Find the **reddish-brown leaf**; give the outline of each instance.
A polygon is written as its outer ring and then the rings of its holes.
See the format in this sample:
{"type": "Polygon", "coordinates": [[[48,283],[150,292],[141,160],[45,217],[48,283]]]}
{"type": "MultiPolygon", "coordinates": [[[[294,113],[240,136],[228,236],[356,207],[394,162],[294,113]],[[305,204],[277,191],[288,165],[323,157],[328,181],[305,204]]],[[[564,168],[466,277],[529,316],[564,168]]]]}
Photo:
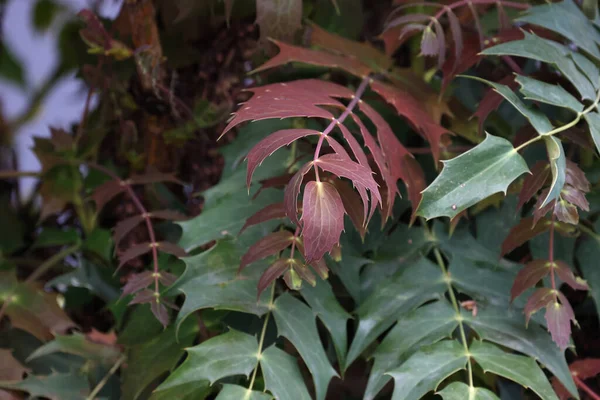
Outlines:
{"type": "Polygon", "coordinates": [[[524,312],[526,316],[526,323],[527,325],[532,315],[541,309],[550,305],[555,301],[554,295],[554,291],[550,288],[538,288],[528,300],[524,308],[524,312]]]}
{"type": "Polygon", "coordinates": [[[136,293],[136,294],[132,300],[128,303],[129,305],[140,304],[144,304],[157,301],[156,300],[156,298],[154,294],[154,291],[149,289],[144,289],[136,293]]]}
{"type": "Polygon", "coordinates": [[[345,125],[341,124],[335,125],[340,129],[342,133],[344,138],[351,148],[352,152],[359,164],[369,167],[369,163],[366,155],[363,149],[356,139],[351,133],[345,125]]]}
{"type": "Polygon", "coordinates": [[[517,206],[517,210],[521,209],[523,205],[529,201],[544,185],[550,175],[550,170],[549,163],[545,161],[538,161],[531,169],[531,173],[525,177],[522,188],[520,192],[517,206]]]}
{"type": "Polygon", "coordinates": [[[594,377],[600,374],[600,358],[585,358],[587,359],[578,360],[574,362],[570,365],[570,370],[575,374],[581,379],[586,379],[594,377]]]}
{"type": "Polygon", "coordinates": [[[302,215],[303,231],[302,231],[304,242],[306,260],[309,264],[322,258],[325,253],[331,250],[334,245],[339,242],[340,235],[344,228],[344,209],[342,201],[339,194],[332,184],[325,182],[317,182],[311,181],[306,185],[303,198],[303,211],[302,215]]]}
{"type": "Polygon", "coordinates": [[[366,214],[363,205],[359,196],[346,181],[336,180],[333,183],[341,197],[344,208],[363,241],[366,233],[366,214]]]}
{"type": "Polygon", "coordinates": [[[128,262],[134,259],[151,251],[152,249],[152,243],[148,242],[144,242],[133,246],[124,251],[119,257],[120,262],[117,270],[119,269],[128,262]]]}
{"type": "Polygon", "coordinates": [[[257,212],[247,219],[244,225],[241,229],[239,233],[240,234],[247,228],[273,219],[277,219],[284,218],[286,215],[284,204],[282,201],[278,203],[274,203],[267,206],[257,212]]]}
{"type": "Polygon", "coordinates": [[[123,220],[118,222],[114,229],[113,237],[114,243],[115,241],[115,246],[118,246],[122,239],[132,230],[139,224],[144,221],[144,217],[141,215],[136,215],[123,220]]]}
{"type": "Polygon", "coordinates": [[[254,200],[264,189],[276,187],[277,188],[281,188],[285,187],[294,175],[290,173],[285,173],[285,174],[266,179],[259,181],[261,187],[256,192],[253,197],[254,200]]]}
{"type": "Polygon", "coordinates": [[[129,181],[132,184],[146,184],[164,182],[176,183],[177,184],[184,185],[184,183],[178,179],[177,179],[175,175],[171,173],[164,173],[156,171],[150,171],[140,175],[135,175],[130,178],[129,181]]]}
{"type": "Polygon", "coordinates": [[[157,243],[158,249],[159,251],[173,255],[180,258],[187,257],[187,253],[184,249],[179,246],[172,243],[170,242],[165,241],[157,243]]]}
{"type": "Polygon", "coordinates": [[[446,58],[446,42],[444,30],[440,22],[436,18],[433,23],[435,29],[437,45],[438,49],[437,51],[438,61],[438,68],[441,69],[443,65],[446,58]]]}
{"type": "Polygon", "coordinates": [[[272,233],[262,238],[253,244],[244,255],[241,260],[239,270],[240,271],[248,265],[254,262],[265,258],[272,255],[276,254],[290,246],[294,240],[294,234],[288,231],[283,230],[272,233]]]}
{"type": "Polygon", "coordinates": [[[294,35],[301,26],[302,14],[302,0],[279,0],[275,1],[271,0],[256,0],[256,23],[260,29],[260,40],[265,42],[267,38],[272,38],[289,41],[293,40],[294,35]]]}
{"type": "Polygon", "coordinates": [[[248,162],[246,183],[249,188],[250,187],[253,174],[256,168],[269,156],[282,147],[286,146],[301,138],[312,135],[319,135],[319,132],[311,129],[284,129],[271,134],[259,142],[251,149],[246,158],[248,162]]]}
{"type": "Polygon", "coordinates": [[[305,176],[312,166],[312,162],[306,164],[299,169],[286,186],[284,194],[284,206],[286,214],[288,217],[294,224],[299,225],[298,216],[298,207],[297,200],[300,190],[302,182],[305,176]]]}
{"type": "Polygon", "coordinates": [[[161,284],[162,284],[166,287],[168,287],[174,284],[177,279],[177,276],[168,272],[163,271],[161,272],[160,273],[159,280],[161,284]]]}
{"type": "Polygon", "coordinates": [[[542,233],[547,231],[550,227],[551,222],[545,219],[540,220],[537,224],[533,225],[533,217],[526,217],[528,218],[521,219],[519,223],[512,228],[507,237],[502,244],[501,249],[501,255],[502,257],[534,237],[542,233]]]}
{"type": "Polygon", "coordinates": [[[22,380],[25,373],[29,372],[29,369],[23,366],[12,354],[12,349],[0,349],[0,381],[18,381],[22,380]]]}
{"type": "Polygon", "coordinates": [[[563,200],[553,201],[554,206],[554,210],[553,212],[557,220],[563,222],[574,225],[577,225],[579,222],[579,217],[577,209],[575,206],[563,200]]]}
{"type": "MultiPolygon", "coordinates": [[[[399,115],[404,116],[414,127],[416,131],[423,135],[430,144],[432,149],[432,153],[436,162],[439,160],[440,145],[441,137],[445,134],[451,134],[448,130],[435,122],[430,115],[425,112],[421,103],[408,93],[380,82],[376,81],[371,83],[371,88],[395,108],[399,115]]],[[[379,137],[379,141],[386,157],[389,161],[390,157],[386,152],[393,153],[397,145],[390,148],[379,137]]],[[[361,103],[361,109],[367,114],[364,105],[366,103],[361,103]]],[[[392,175],[396,175],[392,166],[392,175]]],[[[395,158],[401,154],[394,154],[395,158]]],[[[390,139],[389,135],[386,139],[390,139]]]]}
{"type": "Polygon", "coordinates": [[[99,211],[112,199],[124,190],[125,188],[120,181],[111,180],[104,183],[97,187],[93,192],[91,196],[96,205],[96,210],[99,211]]]}
{"type": "Polygon", "coordinates": [[[572,270],[569,265],[562,261],[554,261],[554,267],[557,273],[561,280],[567,284],[572,288],[576,290],[589,290],[588,283],[584,280],[575,276],[572,270]]]}
{"type": "Polygon", "coordinates": [[[293,268],[292,266],[293,269],[298,275],[302,280],[308,282],[313,288],[316,284],[316,278],[315,276],[310,270],[307,266],[300,263],[294,263],[293,268]]]}
{"type": "Polygon", "coordinates": [[[455,60],[452,64],[452,70],[454,71],[462,55],[463,47],[463,39],[462,30],[459,19],[454,12],[449,8],[446,14],[449,22],[450,30],[452,37],[453,41],[454,55],[455,60]]]}
{"type": "Polygon", "coordinates": [[[586,193],[590,191],[590,184],[586,177],[584,172],[579,168],[577,164],[567,159],[566,162],[566,172],[565,183],[572,186],[577,189],[581,191],[586,193]]]}
{"type": "Polygon", "coordinates": [[[540,280],[550,272],[550,262],[546,260],[535,260],[528,263],[525,267],[520,270],[515,278],[511,291],[511,303],[517,297],[519,296],[528,289],[535,286],[540,280]]]}
{"type": "Polygon", "coordinates": [[[166,307],[161,303],[157,300],[155,300],[150,302],[152,312],[155,317],[165,328],[168,326],[170,318],[169,313],[166,307]]]}
{"type": "Polygon", "coordinates": [[[419,163],[410,155],[406,155],[400,159],[402,164],[404,172],[404,180],[407,190],[409,199],[412,205],[413,210],[411,215],[410,224],[414,223],[416,216],[416,211],[422,196],[421,192],[426,188],[426,183],[424,173],[419,163]]]}
{"type": "Polygon", "coordinates": [[[543,207],[541,207],[545,198],[546,198],[548,194],[550,189],[546,187],[540,194],[534,206],[533,211],[533,224],[537,225],[538,221],[547,215],[547,213],[551,211],[554,207],[555,202],[554,200],[549,203],[543,207]]]}
{"type": "Polygon", "coordinates": [[[585,211],[589,211],[589,203],[586,198],[583,192],[567,184],[566,183],[561,192],[561,196],[563,199],[585,211]]]}
{"type": "Polygon", "coordinates": [[[122,297],[131,294],[135,293],[143,289],[147,288],[150,284],[154,282],[153,272],[149,271],[144,271],[144,272],[137,274],[132,275],[128,278],[127,282],[123,288],[122,297]]]}
{"type": "Polygon", "coordinates": [[[545,317],[548,329],[551,334],[553,341],[563,350],[568,347],[571,333],[571,321],[576,322],[572,308],[565,296],[560,292],[557,293],[561,303],[554,301],[546,306],[546,310],[545,317]]]}
{"type": "MultiPolygon", "coordinates": [[[[496,110],[505,99],[492,88],[486,89],[486,91],[482,99],[478,105],[477,109],[473,116],[478,118],[479,124],[479,129],[480,133],[483,132],[484,123],[490,113],[496,110]]],[[[512,89],[516,89],[518,85],[514,79],[514,75],[510,75],[505,77],[497,83],[505,85],[512,89]]]]}
{"type": "Polygon", "coordinates": [[[324,258],[321,259],[316,261],[315,261],[309,265],[317,272],[317,274],[324,280],[328,279],[329,273],[329,271],[326,263],[324,258]]]}
{"type": "MultiPolygon", "coordinates": [[[[300,290],[302,285],[302,280],[300,277],[293,268],[289,268],[284,274],[284,281],[290,290],[300,290]]],[[[298,261],[291,259],[292,265],[295,265],[298,261]]]]}
{"type": "Polygon", "coordinates": [[[116,59],[120,60],[128,58],[134,54],[126,45],[112,38],[108,33],[96,15],[92,11],[85,9],[78,13],[78,16],[85,22],[86,26],[79,32],[82,39],[92,48],[91,51],[95,53],[100,53],[114,56],[116,59]]]}
{"type": "Polygon", "coordinates": [[[307,64],[332,68],[338,68],[358,77],[368,76],[373,70],[369,67],[356,59],[337,55],[322,51],[312,50],[287,44],[273,39],[273,43],[280,49],[278,54],[256,69],[252,72],[257,72],[284,65],[291,62],[299,62],[307,64]]]}
{"type": "Polygon", "coordinates": [[[475,6],[475,5],[470,2],[469,1],[468,5],[472,13],[473,18],[475,25],[476,31],[479,37],[480,47],[482,50],[484,46],[484,36],[480,21],[478,12],[475,6]]]}
{"type": "Polygon", "coordinates": [[[290,263],[290,259],[278,259],[269,266],[261,276],[258,283],[257,288],[257,298],[259,298],[263,291],[288,270],[291,268],[292,263],[290,263]]]}

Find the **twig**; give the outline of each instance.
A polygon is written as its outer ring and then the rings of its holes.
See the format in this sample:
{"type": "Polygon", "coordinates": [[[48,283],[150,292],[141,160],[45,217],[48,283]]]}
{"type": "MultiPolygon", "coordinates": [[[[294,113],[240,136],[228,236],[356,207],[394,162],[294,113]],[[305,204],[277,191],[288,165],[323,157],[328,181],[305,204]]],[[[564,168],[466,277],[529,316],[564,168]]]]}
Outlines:
{"type": "Polygon", "coordinates": [[[126,355],[121,355],[119,358],[107,373],[102,379],[94,388],[88,397],[86,397],[86,400],[94,400],[98,394],[106,384],[110,378],[119,368],[126,359],[126,355]]]}

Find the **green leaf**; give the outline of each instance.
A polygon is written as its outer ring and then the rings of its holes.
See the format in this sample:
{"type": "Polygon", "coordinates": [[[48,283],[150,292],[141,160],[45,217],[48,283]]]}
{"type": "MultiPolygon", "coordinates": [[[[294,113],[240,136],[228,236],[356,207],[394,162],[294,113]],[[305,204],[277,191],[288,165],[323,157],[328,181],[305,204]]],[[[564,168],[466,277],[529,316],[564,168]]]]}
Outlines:
{"type": "Polygon", "coordinates": [[[303,297],[310,307],[313,313],[317,315],[330,333],[330,335],[335,347],[339,364],[344,366],[347,349],[347,320],[353,318],[344,309],[337,300],[329,282],[325,280],[318,279],[315,286],[308,285],[304,285],[300,291],[303,297]]]}
{"type": "Polygon", "coordinates": [[[270,400],[274,398],[271,395],[264,393],[256,391],[252,391],[244,387],[236,385],[229,384],[225,384],[219,394],[215,400],[241,400],[239,399],[248,400],[270,400]]]}
{"type": "Polygon", "coordinates": [[[520,352],[540,361],[572,394],[576,394],[577,390],[572,378],[563,352],[553,342],[547,331],[536,323],[531,323],[525,328],[523,312],[499,307],[479,305],[477,315],[473,316],[470,312],[464,312],[463,317],[465,321],[477,334],[483,340],[490,341],[520,352]]]}
{"type": "Polygon", "coordinates": [[[548,380],[535,360],[529,357],[511,354],[504,351],[492,344],[475,340],[471,345],[469,350],[475,360],[482,368],[486,372],[490,372],[504,377],[520,384],[526,388],[529,388],[544,400],[559,400],[548,380]]]}
{"type": "Polygon", "coordinates": [[[392,400],[397,400],[420,399],[428,392],[436,389],[440,382],[449,376],[458,371],[465,368],[467,361],[467,356],[465,350],[461,344],[454,340],[446,340],[421,349],[413,355],[404,363],[400,367],[387,373],[394,378],[395,384],[392,400]]]}
{"type": "Polygon", "coordinates": [[[423,345],[429,345],[450,336],[458,324],[455,312],[447,302],[442,300],[419,308],[401,317],[373,354],[374,362],[371,370],[364,397],[365,400],[371,400],[381,391],[391,378],[384,373],[400,365],[406,358],[423,345]]]}
{"type": "Polygon", "coordinates": [[[544,137],[552,173],[552,180],[549,193],[539,208],[542,208],[553,200],[558,199],[565,183],[566,175],[566,159],[563,147],[561,141],[554,136],[549,137],[544,137]]]}
{"type": "Polygon", "coordinates": [[[45,227],[41,232],[37,238],[31,248],[39,248],[57,246],[72,244],[79,242],[79,235],[75,229],[64,229],[66,230],[50,227],[45,227]]]}
{"type": "Polygon", "coordinates": [[[72,373],[55,373],[45,376],[28,375],[23,381],[13,382],[0,381],[0,388],[11,389],[28,392],[31,398],[36,398],[41,397],[53,400],[80,400],[88,395],[90,391],[88,382],[86,376],[82,374],[72,373]]]}
{"type": "Polygon", "coordinates": [[[21,62],[19,61],[11,51],[6,44],[2,44],[4,45],[0,45],[0,78],[3,78],[17,85],[22,88],[26,87],[25,77],[21,62]]]}
{"type": "Polygon", "coordinates": [[[35,6],[33,13],[33,24],[35,28],[38,32],[43,32],[47,30],[51,25],[60,9],[59,5],[57,5],[54,1],[50,0],[38,0],[35,6]]]}
{"type": "Polygon", "coordinates": [[[265,291],[257,302],[257,287],[259,276],[269,264],[269,259],[263,260],[250,265],[241,274],[237,274],[240,263],[241,253],[233,240],[218,241],[211,249],[194,256],[182,258],[186,265],[186,270],[167,293],[181,292],[185,294],[185,300],[175,322],[178,328],[186,318],[196,310],[210,308],[239,311],[260,316],[268,311],[269,295],[265,291]]]}
{"type": "Polygon", "coordinates": [[[597,264],[600,259],[600,243],[595,237],[582,242],[577,250],[576,256],[580,266],[583,276],[590,287],[590,293],[596,305],[596,310],[600,310],[600,269],[597,264]]]}
{"type": "Polygon", "coordinates": [[[591,22],[583,13],[579,7],[571,0],[564,0],[563,2],[541,5],[529,8],[524,15],[516,20],[540,26],[559,33],[593,56],[600,61],[600,50],[597,48],[600,43],[600,35],[591,22]]]}
{"type": "Polygon", "coordinates": [[[183,385],[177,386],[169,389],[153,392],[149,400],[203,400],[211,393],[212,389],[207,381],[196,380],[183,385]]]}
{"type": "Polygon", "coordinates": [[[429,219],[441,216],[455,217],[458,213],[497,192],[506,192],[509,184],[522,174],[529,171],[526,162],[515,150],[508,140],[487,134],[485,140],[472,149],[450,160],[443,161],[444,165],[442,172],[429,187],[422,192],[423,196],[418,208],[417,214],[429,219]]]}
{"type": "Polygon", "coordinates": [[[447,285],[439,268],[424,257],[405,268],[379,286],[375,292],[355,311],[359,321],[357,330],[349,351],[344,370],[380,335],[392,325],[403,314],[430,300],[440,297],[447,289],[447,285]]]}
{"type": "MultiPolygon", "coordinates": [[[[283,197],[282,191],[272,189],[265,190],[254,200],[242,193],[227,197],[218,204],[211,208],[204,209],[200,215],[190,220],[178,223],[182,229],[182,236],[178,244],[188,252],[213,240],[220,239],[224,237],[237,235],[239,231],[245,223],[246,219],[261,209],[270,204],[282,201],[283,197]]],[[[244,236],[248,235],[248,231],[245,231],[244,236]]]]}
{"type": "Polygon", "coordinates": [[[99,362],[106,365],[112,365],[119,357],[121,353],[117,347],[93,342],[87,339],[84,334],[74,333],[71,335],[59,335],[53,340],[37,348],[27,359],[30,360],[51,354],[59,352],[77,355],[91,361],[99,362]]]}
{"type": "Polygon", "coordinates": [[[464,383],[460,382],[453,382],[437,393],[439,395],[445,400],[466,400],[464,399],[473,400],[499,400],[499,398],[492,392],[487,389],[481,388],[474,388],[473,392],[469,391],[469,386],[464,383]]]}
{"type": "Polygon", "coordinates": [[[581,95],[583,99],[595,100],[596,94],[595,87],[585,73],[580,70],[574,61],[575,53],[566,47],[558,43],[541,38],[525,31],[523,40],[506,42],[486,49],[481,52],[482,55],[509,55],[527,58],[536,60],[555,65],[562,73],[566,78],[570,80],[581,95]]]}
{"type": "Polygon", "coordinates": [[[582,5],[582,9],[584,13],[588,19],[592,20],[596,19],[597,13],[598,15],[598,0],[583,0],[582,5]]]}
{"type": "Polygon", "coordinates": [[[584,117],[589,127],[591,136],[598,152],[600,152],[600,115],[596,112],[590,112],[586,114],[585,113],[584,117]]]}
{"type": "Polygon", "coordinates": [[[265,381],[265,388],[273,394],[277,400],[311,400],[311,397],[306,387],[296,359],[273,345],[263,352],[260,359],[261,370],[265,381]]]}
{"type": "Polygon", "coordinates": [[[273,309],[273,313],[277,326],[279,335],[285,337],[292,343],[303,359],[311,373],[315,384],[316,400],[324,400],[329,383],[333,377],[338,375],[331,365],[323,348],[318,332],[314,314],[309,307],[288,293],[285,293],[276,299],[273,309]]]}
{"type": "Polygon", "coordinates": [[[177,368],[156,391],[160,391],[196,381],[207,381],[211,384],[224,377],[239,375],[249,375],[257,365],[258,360],[257,356],[259,351],[257,337],[232,329],[228,332],[214,337],[196,346],[186,349],[188,355],[182,365],[177,368]]]}
{"type": "Polygon", "coordinates": [[[513,92],[511,88],[505,85],[493,82],[477,77],[470,77],[469,78],[482,82],[490,86],[499,94],[511,103],[530,123],[540,135],[543,135],[550,131],[554,128],[549,120],[543,112],[523,102],[515,92],[513,92]]]}
{"type": "Polygon", "coordinates": [[[176,337],[175,326],[171,326],[148,342],[139,345],[135,345],[130,348],[127,353],[128,367],[123,371],[122,400],[134,400],[138,398],[147,386],[157,378],[174,367],[183,355],[184,349],[192,344],[198,330],[198,324],[192,318],[182,325],[178,336],[176,337]]]}
{"type": "Polygon", "coordinates": [[[64,285],[68,287],[82,287],[89,290],[108,303],[119,298],[120,294],[119,280],[112,275],[112,271],[104,267],[101,267],[91,262],[89,259],[83,258],[78,266],[71,272],[58,276],[47,283],[45,287],[56,287],[59,285],[64,285]]]}
{"type": "Polygon", "coordinates": [[[520,91],[525,97],[527,99],[553,105],[559,107],[566,107],[577,113],[583,111],[584,106],[574,97],[568,92],[560,86],[556,84],[550,84],[518,74],[514,80],[521,86],[520,91]]]}

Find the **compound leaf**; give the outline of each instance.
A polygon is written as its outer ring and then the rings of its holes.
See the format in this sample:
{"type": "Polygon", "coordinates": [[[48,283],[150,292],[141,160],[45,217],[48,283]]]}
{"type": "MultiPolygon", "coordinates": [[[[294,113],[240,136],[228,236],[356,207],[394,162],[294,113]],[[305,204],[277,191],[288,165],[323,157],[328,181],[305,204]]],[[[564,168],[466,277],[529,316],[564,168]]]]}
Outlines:
{"type": "Polygon", "coordinates": [[[311,400],[311,397],[306,387],[296,359],[273,345],[266,350],[261,354],[260,363],[261,369],[265,382],[265,388],[273,394],[277,400],[311,400]]]}
{"type": "Polygon", "coordinates": [[[487,389],[481,388],[474,388],[474,392],[471,392],[469,386],[462,382],[453,382],[437,393],[439,395],[445,400],[466,400],[464,399],[473,400],[500,400],[494,393],[487,389]]]}

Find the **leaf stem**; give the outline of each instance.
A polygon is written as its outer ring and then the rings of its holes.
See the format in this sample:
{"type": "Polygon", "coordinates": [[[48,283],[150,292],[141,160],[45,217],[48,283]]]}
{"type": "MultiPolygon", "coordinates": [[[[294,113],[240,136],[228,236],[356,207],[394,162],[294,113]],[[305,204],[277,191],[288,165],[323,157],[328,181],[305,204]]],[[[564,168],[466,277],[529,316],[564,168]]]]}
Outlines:
{"type": "Polygon", "coordinates": [[[549,234],[549,247],[548,254],[549,260],[551,267],[550,276],[551,282],[551,286],[554,294],[555,302],[559,301],[556,292],[555,270],[554,263],[554,247],[555,225],[555,216],[553,212],[552,214],[550,227],[549,234]]]}
{"type": "Polygon", "coordinates": [[[573,379],[577,387],[578,387],[585,392],[594,400],[600,400],[600,395],[596,394],[587,384],[575,374],[572,374],[573,379]]]}
{"type": "Polygon", "coordinates": [[[5,170],[7,171],[0,171],[0,179],[7,179],[25,177],[37,177],[41,175],[41,172],[31,171],[5,170]]]}
{"type": "Polygon", "coordinates": [[[273,306],[275,283],[274,281],[271,285],[271,290],[269,304],[269,310],[266,314],[261,333],[258,345],[257,364],[253,372],[246,396],[247,400],[251,394],[255,381],[258,369],[258,363],[262,356],[263,347],[269,320],[273,306]]]}
{"type": "Polygon", "coordinates": [[[86,397],[86,400],[94,400],[98,394],[106,384],[110,378],[119,368],[126,359],[126,355],[122,355],[119,358],[107,373],[102,379],[94,388],[88,397],[86,397]]]}

